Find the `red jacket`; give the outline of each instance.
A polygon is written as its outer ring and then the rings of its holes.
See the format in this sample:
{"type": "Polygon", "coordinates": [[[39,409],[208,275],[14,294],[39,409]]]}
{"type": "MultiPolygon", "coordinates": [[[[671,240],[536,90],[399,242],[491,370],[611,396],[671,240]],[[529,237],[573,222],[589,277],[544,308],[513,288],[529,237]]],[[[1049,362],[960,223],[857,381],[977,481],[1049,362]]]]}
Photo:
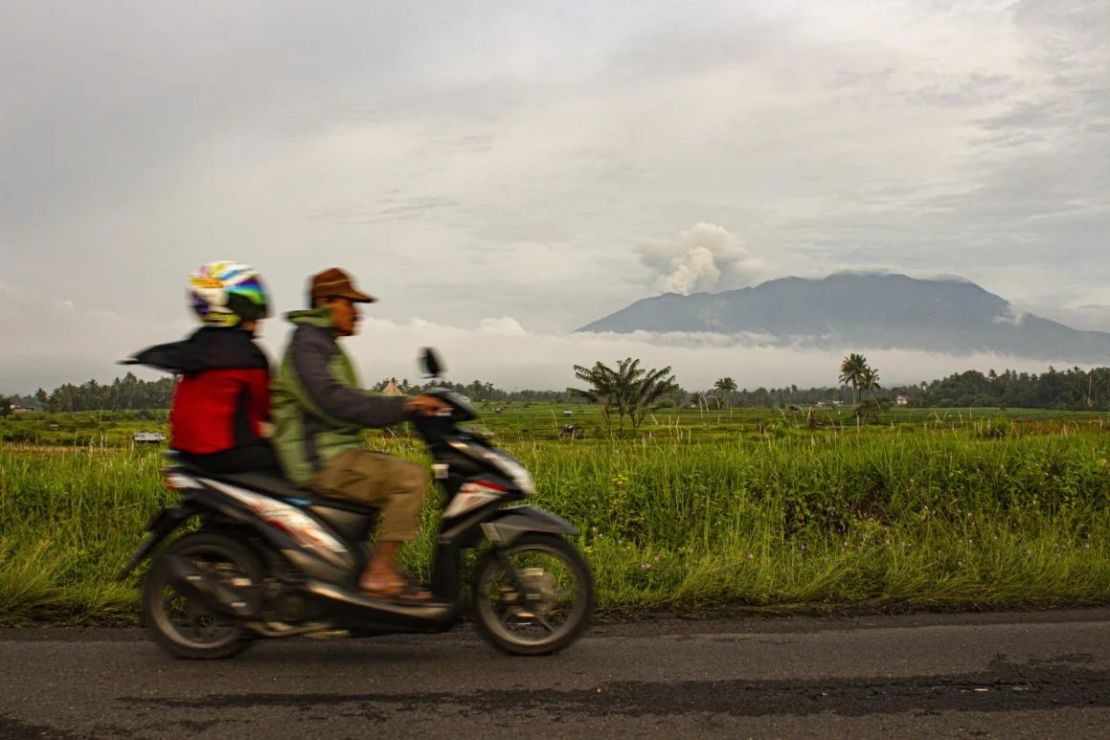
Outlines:
{"type": "Polygon", "coordinates": [[[184,341],[149,348],[136,356],[138,362],[179,374],[170,413],[171,445],[174,449],[198,455],[222,452],[257,442],[261,437],[261,423],[270,421],[270,384],[269,363],[249,332],[239,328],[222,328],[204,327],[184,341]]]}
{"type": "Polygon", "coordinates": [[[179,377],[174,393],[170,417],[171,433],[171,446],[175,449],[195,454],[215,453],[243,446],[261,437],[261,423],[270,421],[270,378],[268,369],[214,369],[179,377]]]}

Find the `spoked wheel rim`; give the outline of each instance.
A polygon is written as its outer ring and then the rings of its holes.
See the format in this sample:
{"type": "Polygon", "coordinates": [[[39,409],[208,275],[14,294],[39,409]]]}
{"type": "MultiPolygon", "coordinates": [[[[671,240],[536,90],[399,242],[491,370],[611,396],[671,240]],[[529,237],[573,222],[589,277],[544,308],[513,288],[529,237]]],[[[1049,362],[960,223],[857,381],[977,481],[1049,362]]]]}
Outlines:
{"type": "Polygon", "coordinates": [[[563,549],[544,543],[531,543],[508,548],[504,554],[518,575],[523,591],[515,585],[508,568],[494,559],[481,575],[478,584],[476,605],[479,616],[492,634],[508,644],[531,648],[538,648],[557,643],[578,629],[589,608],[589,586],[586,573],[563,549]]]}
{"type": "MultiPolygon", "coordinates": [[[[148,599],[148,617],[163,635],[184,647],[196,650],[211,650],[223,648],[236,642],[243,636],[242,624],[236,620],[214,612],[183,594],[170,582],[167,568],[161,568],[153,585],[153,598],[148,599]]],[[[173,554],[188,560],[197,569],[219,574],[221,578],[253,577],[251,564],[240,561],[236,554],[217,545],[199,545],[179,549],[173,554]]]]}

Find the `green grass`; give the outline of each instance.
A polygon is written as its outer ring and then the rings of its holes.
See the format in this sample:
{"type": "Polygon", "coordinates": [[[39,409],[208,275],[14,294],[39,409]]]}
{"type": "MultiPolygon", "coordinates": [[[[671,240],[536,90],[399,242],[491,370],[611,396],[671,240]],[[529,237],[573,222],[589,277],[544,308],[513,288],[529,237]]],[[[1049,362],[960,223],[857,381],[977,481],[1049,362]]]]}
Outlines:
{"type": "MultiPolygon", "coordinates": [[[[724,610],[822,611],[840,609],[978,608],[1110,604],[1110,435],[1102,415],[1012,411],[1001,421],[996,410],[890,412],[880,424],[857,427],[846,409],[838,422],[811,429],[805,419],[771,411],[667,411],[649,422],[641,438],[613,441],[598,433],[579,440],[556,440],[554,431],[563,423],[597,424],[596,410],[581,407],[566,421],[559,407],[510,408],[481,420],[503,446],[534,472],[540,492],[536,502],[582,527],[580,542],[596,574],[602,611],[634,614],[657,609],[693,614],[724,610]]],[[[41,449],[8,443],[0,447],[0,623],[130,617],[136,607],[136,581],[116,585],[114,575],[140,541],[147,516],[173,497],[161,487],[159,451],[131,447],[90,445],[41,449]]],[[[439,500],[434,496],[425,513],[425,536],[406,551],[406,562],[414,571],[426,570],[439,500]]],[[[424,458],[417,439],[373,434],[369,444],[418,461],[424,458]]]]}
{"type": "MultiPolygon", "coordinates": [[[[813,431],[829,434],[859,430],[854,412],[849,408],[813,408],[812,424],[808,409],[710,409],[668,408],[651,413],[640,432],[650,441],[696,438],[700,441],[728,440],[740,435],[782,434],[791,431],[813,431]]],[[[0,419],[0,441],[11,445],[49,447],[132,447],[133,434],[143,431],[168,433],[166,410],[92,411],[65,413],[34,412],[0,419]]],[[[881,429],[924,432],[951,431],[995,425],[1003,420],[1018,430],[1036,434],[1043,426],[1054,433],[1069,429],[1077,431],[1110,427],[1110,414],[1103,412],[1078,412],[1030,409],[971,408],[967,409],[931,409],[893,408],[880,412],[877,422],[862,426],[871,433],[881,429]]],[[[477,405],[482,416],[477,425],[497,435],[502,442],[543,441],[557,440],[560,427],[573,423],[582,428],[586,441],[609,438],[598,406],[575,404],[568,405],[482,402],[477,405]]]]}
{"type": "Polygon", "coordinates": [[[134,433],[149,431],[167,433],[168,412],[164,410],[144,410],[140,411],[92,411],[65,413],[32,412],[0,419],[0,440],[11,445],[48,447],[131,447],[134,433]]]}

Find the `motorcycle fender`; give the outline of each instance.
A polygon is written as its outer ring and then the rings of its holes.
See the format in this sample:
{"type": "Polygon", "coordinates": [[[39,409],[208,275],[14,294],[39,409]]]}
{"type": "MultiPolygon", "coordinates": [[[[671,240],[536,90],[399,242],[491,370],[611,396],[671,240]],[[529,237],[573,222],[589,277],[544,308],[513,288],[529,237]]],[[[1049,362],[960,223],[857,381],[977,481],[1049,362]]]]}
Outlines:
{"type": "Polygon", "coordinates": [[[117,577],[118,582],[125,580],[138,565],[151,554],[156,547],[168,536],[199,511],[186,501],[177,506],[165,508],[153,515],[145,528],[152,533],[143,544],[137,550],[117,577]]]}
{"type": "Polygon", "coordinates": [[[533,506],[526,505],[497,510],[490,519],[481,524],[481,530],[492,543],[499,546],[510,545],[522,536],[529,533],[542,533],[573,536],[579,535],[579,530],[567,521],[553,514],[533,506]]]}

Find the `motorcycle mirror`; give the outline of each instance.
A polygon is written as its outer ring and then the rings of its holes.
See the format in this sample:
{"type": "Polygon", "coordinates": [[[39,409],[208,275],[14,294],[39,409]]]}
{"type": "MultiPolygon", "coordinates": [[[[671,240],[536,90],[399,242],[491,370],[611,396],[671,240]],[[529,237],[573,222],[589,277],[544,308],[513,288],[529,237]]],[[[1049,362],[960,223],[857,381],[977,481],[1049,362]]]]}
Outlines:
{"type": "Polygon", "coordinates": [[[429,377],[436,378],[440,376],[445,369],[434,349],[430,348],[424,348],[422,355],[422,363],[426,372],[429,377]]]}

